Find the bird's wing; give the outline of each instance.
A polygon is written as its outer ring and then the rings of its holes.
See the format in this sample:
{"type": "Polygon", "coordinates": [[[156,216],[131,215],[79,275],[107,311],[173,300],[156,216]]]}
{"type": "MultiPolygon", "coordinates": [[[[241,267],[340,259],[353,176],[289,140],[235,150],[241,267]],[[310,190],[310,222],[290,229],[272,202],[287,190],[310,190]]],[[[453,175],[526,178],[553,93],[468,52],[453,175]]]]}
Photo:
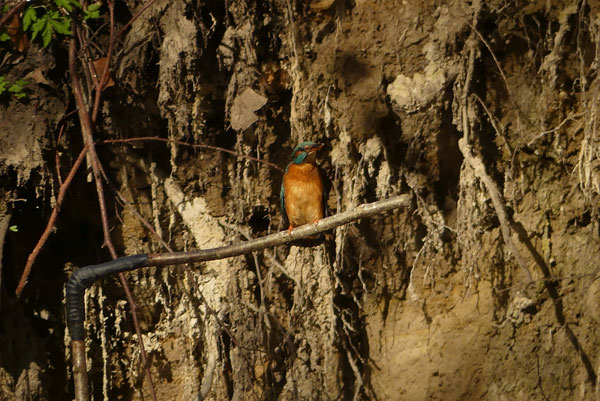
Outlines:
{"type": "Polygon", "coordinates": [[[322,197],[323,209],[323,217],[327,217],[332,214],[328,207],[328,201],[329,195],[332,185],[331,181],[329,179],[324,172],[320,169],[319,170],[319,174],[320,172],[321,179],[323,186],[323,193],[322,197]]]}
{"type": "Polygon", "coordinates": [[[289,224],[288,216],[287,215],[285,205],[285,194],[284,185],[282,181],[280,192],[280,201],[282,217],[282,223],[284,227],[288,226],[289,224]]]}

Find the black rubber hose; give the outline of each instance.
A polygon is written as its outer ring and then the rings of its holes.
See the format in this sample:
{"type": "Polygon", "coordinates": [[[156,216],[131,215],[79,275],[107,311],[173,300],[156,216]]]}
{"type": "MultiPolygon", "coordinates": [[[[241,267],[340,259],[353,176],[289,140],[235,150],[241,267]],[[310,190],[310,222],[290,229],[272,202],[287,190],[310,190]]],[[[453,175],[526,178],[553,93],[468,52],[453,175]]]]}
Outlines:
{"type": "Polygon", "coordinates": [[[140,254],[132,256],[120,258],[112,261],[96,265],[91,265],[83,267],[75,271],[70,277],[66,285],[66,295],[67,323],[70,336],[72,341],[81,341],[85,339],[84,323],[85,319],[85,313],[84,298],[85,290],[91,286],[96,280],[112,274],[133,270],[148,265],[148,254],[140,254]]]}

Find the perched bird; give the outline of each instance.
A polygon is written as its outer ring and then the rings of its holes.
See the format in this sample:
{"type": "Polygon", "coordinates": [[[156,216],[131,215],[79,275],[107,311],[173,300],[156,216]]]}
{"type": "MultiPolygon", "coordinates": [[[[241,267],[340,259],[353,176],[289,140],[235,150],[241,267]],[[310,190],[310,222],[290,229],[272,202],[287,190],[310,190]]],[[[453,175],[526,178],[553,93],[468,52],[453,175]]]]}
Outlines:
{"type": "Polygon", "coordinates": [[[284,220],[289,222],[288,233],[294,228],[306,224],[315,222],[326,216],[326,193],[319,169],[316,165],[316,152],[325,145],[312,142],[301,142],[292,153],[292,161],[288,165],[284,175],[280,193],[282,211],[284,220]]]}

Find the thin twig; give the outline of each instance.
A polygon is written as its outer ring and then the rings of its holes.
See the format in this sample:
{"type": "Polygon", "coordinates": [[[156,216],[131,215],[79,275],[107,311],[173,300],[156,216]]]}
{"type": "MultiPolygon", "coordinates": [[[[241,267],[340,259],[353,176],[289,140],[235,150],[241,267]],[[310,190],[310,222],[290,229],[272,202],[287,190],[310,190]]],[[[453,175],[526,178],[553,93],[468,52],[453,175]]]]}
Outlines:
{"type": "Polygon", "coordinates": [[[527,146],[530,147],[539,139],[544,136],[548,134],[553,133],[557,131],[569,121],[574,120],[579,117],[583,116],[584,113],[577,113],[568,116],[555,127],[551,129],[544,131],[543,131],[537,135],[532,140],[527,143],[527,146]]]}
{"type": "Polygon", "coordinates": [[[27,4],[27,0],[22,0],[24,1],[19,2],[0,19],[0,28],[13,16],[20,11],[23,6],[27,4]]]}
{"type": "Polygon", "coordinates": [[[104,170],[102,166],[100,166],[102,175],[104,179],[120,201],[122,205],[126,207],[141,223],[159,242],[164,248],[170,252],[174,252],[170,247],[156,231],[152,225],[145,219],[143,217],[137,210],[112,183],[109,179],[104,170]]]}
{"type": "Polygon", "coordinates": [[[476,27],[477,20],[474,20],[473,23],[468,23],[473,32],[477,35],[480,40],[484,45],[492,57],[502,78],[504,84],[508,95],[508,99],[516,111],[516,115],[517,131],[521,133],[521,122],[519,114],[520,110],[515,101],[509,86],[507,78],[502,68],[500,63],[487,40],[481,34],[476,27]]]}
{"type": "Polygon", "coordinates": [[[86,91],[84,98],[86,102],[85,105],[88,106],[90,93],[86,89],[91,88],[97,85],[97,77],[94,70],[92,59],[90,52],[87,46],[82,45],[88,41],[84,36],[84,32],[75,26],[73,31],[79,40],[80,48],[84,62],[81,63],[87,65],[87,68],[82,68],[83,73],[85,78],[86,85],[81,89],[86,91]]]}
{"type": "Polygon", "coordinates": [[[105,235],[104,241],[104,245],[108,246],[113,258],[118,258],[108,234],[110,231],[108,223],[106,207],[100,173],[98,166],[99,160],[95,149],[92,132],[92,122],[86,108],[81,86],[77,73],[76,61],[76,41],[73,37],[70,42],[69,55],[69,64],[74,96],[77,104],[78,112],[81,123],[82,134],[90,155],[92,163],[92,167],[99,199],[103,227],[105,235]]]}
{"type": "Polygon", "coordinates": [[[497,121],[491,113],[487,106],[483,101],[477,94],[472,94],[482,107],[487,115],[489,120],[492,125],[498,136],[501,136],[506,147],[511,157],[514,153],[512,147],[508,141],[502,130],[498,127],[497,121]]]}
{"type": "Polygon", "coordinates": [[[272,162],[246,155],[241,154],[231,150],[215,146],[203,144],[192,144],[177,140],[157,137],[135,137],[137,138],[113,139],[105,140],[96,142],[99,144],[112,143],[124,143],[140,141],[157,141],[176,144],[195,148],[199,148],[215,150],[233,155],[238,157],[265,164],[270,167],[281,172],[285,172],[282,168],[272,162]]]}
{"type": "Polygon", "coordinates": [[[502,78],[508,94],[512,101],[512,94],[509,86],[508,81],[495,54],[491,48],[489,44],[473,24],[469,23],[469,25],[472,30],[478,37],[487,49],[491,55],[495,63],[502,78]]]}
{"type": "Polygon", "coordinates": [[[33,250],[29,256],[18,285],[15,291],[17,297],[20,297],[34,263],[41,250],[51,233],[67,190],[74,177],[85,157],[87,153],[87,147],[84,147],[80,153],[64,182],[61,184],[55,205],[46,227],[42,235],[33,250]]]}
{"type": "Polygon", "coordinates": [[[98,36],[99,36],[103,29],[106,25],[106,23],[101,24],[96,30],[92,32],[92,34],[88,37],[86,39],[83,43],[80,42],[81,49],[82,48],[86,48],[93,45],[98,52],[102,52],[101,48],[94,42],[94,39],[98,36]]]}
{"type": "Polygon", "coordinates": [[[109,76],[109,69],[113,51],[113,42],[115,31],[114,6],[113,1],[108,1],[109,12],[110,18],[110,35],[108,51],[106,57],[106,62],[105,62],[101,77],[95,89],[95,96],[94,105],[92,111],[92,121],[96,123],[100,103],[101,95],[109,76]]]}
{"type": "MultiPolygon", "coordinates": [[[[58,182],[60,187],[61,186],[63,185],[63,182],[60,170],[61,166],[60,159],[59,151],[57,150],[56,149],[55,156],[55,164],[58,182]]],[[[56,142],[58,149],[58,144],[59,144],[65,127],[65,123],[62,123],[59,132],[56,142]]]]}
{"type": "Polygon", "coordinates": [[[143,12],[154,4],[157,0],[151,0],[137,12],[135,14],[126,24],[117,34],[114,38],[113,40],[115,40],[119,38],[129,27],[143,12]]]}

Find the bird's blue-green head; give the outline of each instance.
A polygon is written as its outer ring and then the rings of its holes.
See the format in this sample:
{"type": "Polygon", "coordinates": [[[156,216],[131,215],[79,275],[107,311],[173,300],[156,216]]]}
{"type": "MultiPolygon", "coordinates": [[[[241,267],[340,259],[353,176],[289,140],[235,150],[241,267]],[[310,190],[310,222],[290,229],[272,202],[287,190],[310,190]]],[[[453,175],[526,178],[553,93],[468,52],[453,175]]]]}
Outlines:
{"type": "Polygon", "coordinates": [[[296,164],[300,164],[308,162],[314,163],[316,156],[316,151],[322,148],[325,144],[310,142],[312,141],[301,142],[298,146],[296,146],[292,153],[292,162],[296,164]]]}

